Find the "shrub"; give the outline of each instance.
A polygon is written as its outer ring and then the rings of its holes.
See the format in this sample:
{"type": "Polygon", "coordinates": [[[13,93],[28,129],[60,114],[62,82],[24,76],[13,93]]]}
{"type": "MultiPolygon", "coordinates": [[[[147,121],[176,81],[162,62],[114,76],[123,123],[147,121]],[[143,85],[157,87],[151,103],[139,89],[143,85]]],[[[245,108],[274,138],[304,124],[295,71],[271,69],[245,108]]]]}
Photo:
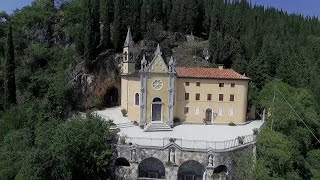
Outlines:
{"type": "Polygon", "coordinates": [[[126,109],[122,109],[121,111],[123,116],[126,117],[127,117],[127,110],[126,109]]]}
{"type": "Polygon", "coordinates": [[[175,164],[174,163],[170,161],[169,161],[165,162],[166,167],[167,166],[171,166],[175,164]]]}
{"type": "Polygon", "coordinates": [[[237,139],[239,143],[239,144],[243,144],[244,142],[244,138],[246,137],[242,136],[238,136],[237,139]]]}
{"type": "Polygon", "coordinates": [[[101,100],[100,99],[96,99],[95,101],[94,99],[93,106],[93,107],[99,109],[97,110],[101,110],[103,108],[103,104],[101,100]]]}
{"type": "Polygon", "coordinates": [[[180,123],[181,121],[178,117],[174,117],[173,122],[176,123],[180,123]]]}
{"type": "Polygon", "coordinates": [[[220,178],[220,174],[218,173],[213,173],[211,176],[212,180],[218,180],[220,178]]]}
{"type": "Polygon", "coordinates": [[[231,122],[227,125],[232,126],[236,126],[236,124],[232,122],[231,122]]]}
{"type": "Polygon", "coordinates": [[[127,136],[124,134],[123,133],[120,137],[120,142],[121,144],[125,144],[126,142],[127,136]]]}

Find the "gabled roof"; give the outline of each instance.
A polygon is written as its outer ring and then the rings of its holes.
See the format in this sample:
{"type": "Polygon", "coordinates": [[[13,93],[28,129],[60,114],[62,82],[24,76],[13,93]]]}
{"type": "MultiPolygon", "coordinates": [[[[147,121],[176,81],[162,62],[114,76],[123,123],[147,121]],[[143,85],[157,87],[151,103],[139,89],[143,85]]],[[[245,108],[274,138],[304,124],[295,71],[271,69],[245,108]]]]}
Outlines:
{"type": "Polygon", "coordinates": [[[238,73],[232,69],[225,69],[213,68],[193,67],[176,67],[177,77],[199,78],[218,79],[226,79],[245,80],[249,80],[251,79],[247,77],[238,73]]]}

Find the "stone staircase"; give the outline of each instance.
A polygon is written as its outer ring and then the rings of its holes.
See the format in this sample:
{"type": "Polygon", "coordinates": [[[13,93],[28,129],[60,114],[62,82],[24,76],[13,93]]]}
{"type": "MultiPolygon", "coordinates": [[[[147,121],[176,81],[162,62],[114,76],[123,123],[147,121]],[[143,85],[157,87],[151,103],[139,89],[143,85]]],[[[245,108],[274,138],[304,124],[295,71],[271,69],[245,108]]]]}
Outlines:
{"type": "Polygon", "coordinates": [[[154,121],[150,123],[145,127],[144,131],[146,132],[150,132],[165,131],[172,131],[172,129],[166,124],[160,121],[158,122],[154,121]]]}
{"type": "Polygon", "coordinates": [[[127,123],[122,123],[111,126],[110,129],[114,129],[123,128],[135,127],[137,125],[132,124],[134,123],[129,122],[127,123]]]}

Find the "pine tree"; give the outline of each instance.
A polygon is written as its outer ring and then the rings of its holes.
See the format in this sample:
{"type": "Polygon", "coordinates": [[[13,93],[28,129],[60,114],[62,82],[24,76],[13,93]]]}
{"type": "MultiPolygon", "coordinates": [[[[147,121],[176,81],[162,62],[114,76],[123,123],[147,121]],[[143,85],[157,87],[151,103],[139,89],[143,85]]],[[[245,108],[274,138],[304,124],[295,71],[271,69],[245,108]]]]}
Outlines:
{"type": "Polygon", "coordinates": [[[95,58],[95,37],[93,24],[94,24],[92,9],[92,0],[85,0],[85,6],[87,11],[86,14],[85,20],[86,24],[85,29],[85,43],[84,41],[85,46],[84,51],[85,65],[87,70],[91,71],[92,66],[92,62],[95,58]]]}
{"type": "Polygon", "coordinates": [[[109,20],[110,18],[109,14],[111,7],[111,0],[101,0],[100,3],[100,17],[102,25],[101,35],[101,39],[100,42],[101,48],[106,49],[104,48],[109,48],[111,43],[110,36],[110,24],[109,20]]]}
{"type": "Polygon", "coordinates": [[[114,26],[113,35],[113,42],[115,50],[118,51],[121,49],[123,41],[123,21],[122,12],[123,4],[123,0],[115,0],[114,9],[114,17],[113,28],[114,26]]]}
{"type": "Polygon", "coordinates": [[[9,108],[11,105],[16,104],[16,93],[15,74],[15,62],[14,47],[12,30],[12,26],[10,24],[9,26],[7,38],[7,41],[5,59],[5,73],[4,82],[5,80],[4,87],[4,96],[5,108],[9,108]]]}

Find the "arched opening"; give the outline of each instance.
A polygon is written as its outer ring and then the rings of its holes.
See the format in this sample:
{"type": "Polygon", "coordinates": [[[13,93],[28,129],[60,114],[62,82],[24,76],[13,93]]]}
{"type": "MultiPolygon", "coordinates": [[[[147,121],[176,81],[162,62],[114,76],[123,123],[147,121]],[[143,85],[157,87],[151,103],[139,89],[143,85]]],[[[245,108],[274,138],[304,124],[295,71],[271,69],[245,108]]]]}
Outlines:
{"type": "Polygon", "coordinates": [[[188,161],[187,161],[181,164],[178,170],[178,180],[194,180],[203,179],[203,175],[205,171],[205,167],[203,165],[196,161],[192,160],[188,161]]]}
{"type": "Polygon", "coordinates": [[[139,98],[139,93],[135,93],[135,106],[139,106],[140,102],[139,104],[140,98],[139,100],[140,96],[139,98]]]}
{"type": "Polygon", "coordinates": [[[152,121],[162,121],[162,100],[159,98],[157,97],[153,99],[152,106],[152,121]]]}
{"type": "Polygon", "coordinates": [[[226,180],[227,179],[228,171],[227,167],[225,165],[221,165],[217,166],[215,169],[214,167],[213,176],[217,178],[216,179],[222,180],[226,180]]]}
{"type": "Polygon", "coordinates": [[[205,112],[205,120],[208,122],[212,122],[212,117],[213,113],[212,112],[212,108],[207,108],[205,112]]]}
{"type": "Polygon", "coordinates": [[[110,88],[106,91],[106,93],[104,97],[104,105],[107,107],[114,107],[119,105],[118,99],[119,101],[119,96],[118,89],[116,87],[112,87],[110,88]]]}
{"type": "Polygon", "coordinates": [[[139,178],[148,178],[161,179],[165,179],[165,167],[163,163],[158,159],[157,158],[149,157],[151,158],[147,158],[140,162],[139,166],[138,167],[139,174],[139,178]]]}
{"type": "Polygon", "coordinates": [[[118,166],[130,166],[130,164],[128,160],[126,158],[120,157],[121,158],[117,158],[115,162],[115,166],[117,167],[118,166]]]}

